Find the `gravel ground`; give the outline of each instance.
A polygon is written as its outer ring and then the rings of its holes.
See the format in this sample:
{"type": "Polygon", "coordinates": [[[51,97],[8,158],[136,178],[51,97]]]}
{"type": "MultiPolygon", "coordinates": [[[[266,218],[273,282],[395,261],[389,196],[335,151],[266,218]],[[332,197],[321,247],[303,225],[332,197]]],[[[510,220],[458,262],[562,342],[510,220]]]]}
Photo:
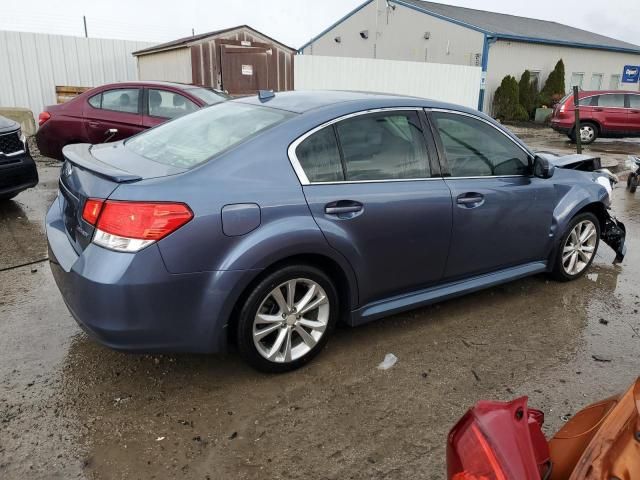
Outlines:
{"type": "MultiPolygon", "coordinates": [[[[627,225],[629,254],[621,266],[612,266],[613,252],[603,245],[590,275],[569,284],[558,284],[540,275],[352,329],[339,329],[324,351],[311,365],[286,375],[270,376],[257,373],[245,366],[233,352],[226,356],[157,356],[122,354],[99,346],[80,331],[66,309],[49,271],[43,227],[44,212],[55,195],[59,163],[39,158],[41,185],[0,206],[0,479],[91,479],[177,478],[204,479],[232,478],[333,479],[406,478],[443,479],[446,433],[467,408],[479,399],[508,399],[529,394],[530,404],[546,411],[546,432],[556,431],[566,417],[591,402],[622,390],[638,376],[640,352],[640,273],[640,197],[627,194],[621,186],[614,191],[614,210],[627,225]],[[375,369],[386,353],[395,353],[399,362],[387,372],[375,369]],[[595,362],[595,355],[611,361],[595,362]]],[[[536,149],[566,151],[571,148],[563,138],[549,130],[513,128],[536,149]]],[[[633,142],[597,142],[588,150],[600,153],[607,162],[618,163],[639,146],[633,142]]]]}

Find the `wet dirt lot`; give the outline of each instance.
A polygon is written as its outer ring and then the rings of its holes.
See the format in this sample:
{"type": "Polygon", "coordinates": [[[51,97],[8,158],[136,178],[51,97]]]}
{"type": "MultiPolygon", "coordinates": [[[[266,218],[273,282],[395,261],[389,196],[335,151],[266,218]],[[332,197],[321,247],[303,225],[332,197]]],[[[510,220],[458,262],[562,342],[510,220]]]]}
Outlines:
{"type": "MultiPolygon", "coordinates": [[[[631,196],[620,186],[615,191],[614,210],[628,228],[628,255],[621,267],[611,265],[614,254],[603,244],[589,276],[565,285],[537,276],[394,317],[361,328],[338,330],[323,353],[307,368],[281,376],[260,375],[244,365],[234,353],[224,356],[157,356],[121,354],[99,346],[82,333],[68,313],[49,272],[42,224],[45,210],[56,194],[57,163],[40,161],[41,184],[0,207],[0,479],[52,479],[85,478],[110,479],[185,478],[437,479],[443,478],[446,432],[468,407],[481,398],[506,399],[529,394],[530,404],[546,411],[547,433],[557,430],[566,418],[584,405],[622,390],[640,374],[640,196],[631,196]],[[399,362],[387,372],[375,369],[386,353],[395,353],[399,362]]],[[[570,145],[550,131],[522,129],[524,139],[539,149],[564,151],[570,145]]],[[[632,142],[598,142],[591,148],[613,162],[639,150],[632,142]]]]}

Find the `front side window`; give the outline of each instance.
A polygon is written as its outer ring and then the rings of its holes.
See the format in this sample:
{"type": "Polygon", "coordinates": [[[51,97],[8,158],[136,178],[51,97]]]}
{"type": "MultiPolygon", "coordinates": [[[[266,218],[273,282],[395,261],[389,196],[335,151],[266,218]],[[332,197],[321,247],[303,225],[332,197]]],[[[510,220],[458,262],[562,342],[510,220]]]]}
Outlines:
{"type": "Polygon", "coordinates": [[[117,89],[104,91],[101,96],[101,103],[100,108],[102,109],[122,112],[127,113],[139,113],[139,96],[140,90],[136,88],[130,88],[128,89],[117,89]]]}
{"type": "Polygon", "coordinates": [[[180,94],[166,90],[154,89],[148,89],[148,111],[150,116],[172,119],[198,110],[198,106],[190,100],[180,94]]]}
{"type": "Polygon", "coordinates": [[[492,126],[478,119],[463,115],[438,112],[434,112],[433,117],[440,135],[452,177],[500,176],[511,175],[527,175],[529,171],[529,155],[512,140],[492,126]]]}
{"type": "Polygon", "coordinates": [[[343,157],[345,169],[345,180],[354,181],[427,178],[431,176],[425,142],[417,112],[390,112],[362,115],[339,122],[335,126],[343,157]]]}
{"type": "Polygon", "coordinates": [[[126,141],[125,146],[133,152],[156,162],[181,168],[191,168],[210,159],[221,152],[241,143],[287,119],[292,118],[295,114],[287,111],[233,102],[224,102],[197,111],[190,115],[178,118],[137,135],[126,141]]]}
{"type": "Polygon", "coordinates": [[[607,94],[605,95],[601,95],[598,97],[598,101],[597,105],[600,107],[609,107],[624,108],[624,94],[607,94]]]}

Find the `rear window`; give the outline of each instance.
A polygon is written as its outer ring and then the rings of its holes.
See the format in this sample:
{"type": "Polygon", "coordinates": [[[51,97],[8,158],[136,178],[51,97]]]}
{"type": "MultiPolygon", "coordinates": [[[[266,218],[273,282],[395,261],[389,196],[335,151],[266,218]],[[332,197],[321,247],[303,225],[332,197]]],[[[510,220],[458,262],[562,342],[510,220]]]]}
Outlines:
{"type": "Polygon", "coordinates": [[[211,89],[197,87],[187,89],[186,91],[200,99],[208,105],[212,105],[226,100],[231,99],[231,96],[219,91],[215,91],[211,89]]]}
{"type": "Polygon", "coordinates": [[[294,116],[293,113],[266,107],[249,105],[230,102],[224,102],[176,119],[135,136],[125,142],[126,148],[148,159],[164,164],[181,168],[191,168],[283,121],[294,116]]]}

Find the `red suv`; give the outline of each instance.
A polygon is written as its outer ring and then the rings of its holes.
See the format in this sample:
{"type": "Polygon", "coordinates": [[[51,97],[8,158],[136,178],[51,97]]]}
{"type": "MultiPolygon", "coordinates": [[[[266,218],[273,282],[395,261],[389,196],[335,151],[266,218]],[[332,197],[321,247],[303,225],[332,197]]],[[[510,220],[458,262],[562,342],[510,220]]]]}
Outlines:
{"type": "MultiPolygon", "coordinates": [[[[597,137],[621,137],[640,136],[640,92],[636,93],[627,91],[580,91],[579,96],[579,107],[581,124],[580,133],[582,143],[587,144],[592,143],[597,137]]],[[[575,113],[573,95],[569,94],[562,99],[555,108],[551,120],[551,125],[554,130],[567,134],[571,139],[575,141],[575,113]]]]}
{"type": "Polygon", "coordinates": [[[44,155],[62,160],[62,148],[68,144],[79,143],[88,143],[95,144],[124,139],[173,118],[189,113],[205,106],[224,101],[230,97],[223,92],[204,87],[184,84],[164,82],[124,82],[101,86],[87,91],[63,104],[48,106],[39,116],[39,128],[36,139],[39,150],[44,155]]]}

